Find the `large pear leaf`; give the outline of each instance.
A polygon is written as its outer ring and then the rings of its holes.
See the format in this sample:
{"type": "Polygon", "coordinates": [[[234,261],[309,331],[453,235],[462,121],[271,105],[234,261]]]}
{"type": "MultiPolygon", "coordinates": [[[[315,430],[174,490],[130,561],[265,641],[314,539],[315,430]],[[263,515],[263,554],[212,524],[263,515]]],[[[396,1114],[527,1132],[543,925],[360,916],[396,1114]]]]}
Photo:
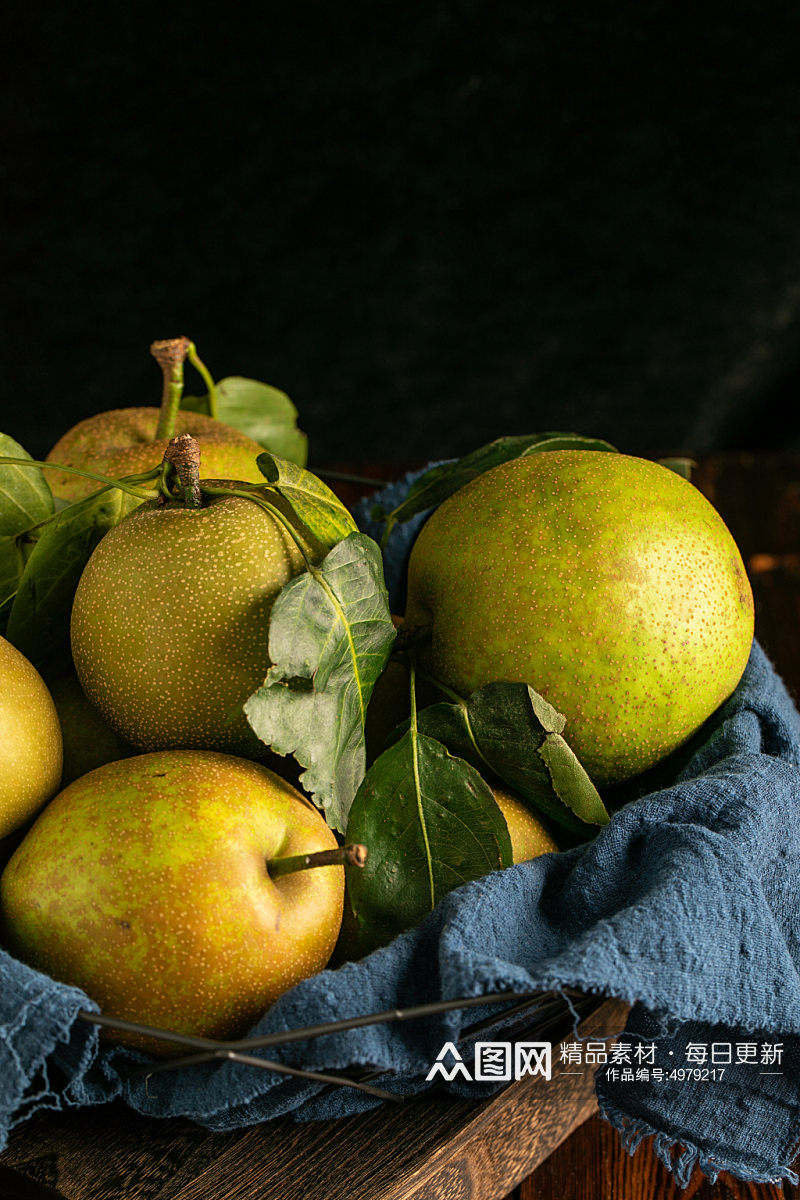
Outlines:
{"type": "Polygon", "coordinates": [[[321,545],[331,548],[357,530],[357,526],[350,512],[334,493],[314,474],[287,460],[266,452],[258,456],[257,465],[272,489],[285,500],[297,518],[321,545]]]}
{"type": "Polygon", "coordinates": [[[4,458],[33,460],[20,444],[8,435],[0,434],[0,627],[4,624],[19,583],[30,547],[25,539],[54,513],[54,500],[41,468],[2,461],[4,458]]]}
{"type": "Polygon", "coordinates": [[[65,508],[43,526],[39,537],[26,563],[9,615],[6,636],[44,675],[52,676],[70,662],[69,627],[73,597],[82,572],[93,550],[104,535],[142,501],[119,489],[110,487],[65,508]]]}
{"type": "Polygon", "coordinates": [[[42,469],[3,462],[3,458],[28,459],[33,460],[23,447],[8,435],[0,434],[0,536],[13,536],[32,528],[48,518],[54,512],[54,500],[42,469]]]}
{"type": "MultiPolygon", "coordinates": [[[[298,411],[288,395],[276,388],[253,379],[235,376],[225,378],[215,385],[217,419],[243,432],[273,453],[302,466],[306,465],[308,450],[308,436],[297,427],[298,411]]],[[[210,397],[206,395],[202,397],[183,396],[180,409],[211,414],[210,397]]]]}
{"type": "Polygon", "coordinates": [[[369,851],[364,869],[348,871],[348,895],[358,929],[359,954],[391,940],[398,933],[417,924],[451,889],[513,862],[508,827],[489,786],[468,762],[451,755],[442,744],[412,727],[370,767],[352,805],[345,840],[363,843],[369,851]]]}
{"type": "Polygon", "coordinates": [[[538,434],[503,437],[481,447],[458,460],[437,465],[424,473],[413,483],[405,500],[387,515],[375,508],[372,514],[374,519],[385,517],[389,526],[406,521],[416,515],[440,504],[473,479],[498,465],[519,457],[553,450],[574,449],[615,452],[615,448],[608,442],[571,433],[551,432],[538,434]]]}
{"type": "Polygon", "coordinates": [[[353,532],[329,552],[321,564],[298,576],[283,588],[271,612],[268,653],[273,664],[262,687],[245,703],[245,714],[258,737],[280,755],[292,754],[304,768],[301,782],[325,811],[330,826],[343,832],[350,806],[365,772],[364,730],[367,706],[375,683],[388,658],[395,633],[391,619],[378,545],[363,533],[353,532]]]}
{"type": "MultiPolygon", "coordinates": [[[[421,731],[441,741],[453,753],[462,757],[482,771],[488,769],[517,792],[524,801],[564,827],[587,838],[596,834],[596,827],[608,823],[609,815],[593,783],[562,735],[567,721],[545,699],[526,684],[499,682],[484,686],[463,702],[435,704],[419,713],[418,722],[421,731]]],[[[405,724],[394,735],[400,737],[405,724]]]]}

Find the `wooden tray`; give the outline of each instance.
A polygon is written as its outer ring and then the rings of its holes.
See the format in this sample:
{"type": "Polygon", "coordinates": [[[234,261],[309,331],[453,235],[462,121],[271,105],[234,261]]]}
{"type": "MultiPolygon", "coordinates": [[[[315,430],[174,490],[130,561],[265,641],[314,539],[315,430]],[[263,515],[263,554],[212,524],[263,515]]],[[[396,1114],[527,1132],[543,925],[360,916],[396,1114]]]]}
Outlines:
{"type": "MultiPolygon", "coordinates": [[[[564,1067],[559,1060],[560,1044],[575,1041],[571,1022],[553,1047],[553,1078],[525,1077],[486,1101],[457,1099],[437,1092],[340,1120],[302,1124],[283,1119],[227,1133],[211,1133],[181,1119],[158,1120],[137,1115],[121,1101],[98,1108],[39,1114],[16,1129],[0,1162],[0,1195],[6,1200],[56,1198],[67,1200],[276,1200],[491,1200],[503,1198],[596,1109],[593,1067],[564,1067]]],[[[579,1025],[579,1035],[605,1037],[622,1031],[628,1008],[617,1000],[604,1001],[579,1025]]]]}

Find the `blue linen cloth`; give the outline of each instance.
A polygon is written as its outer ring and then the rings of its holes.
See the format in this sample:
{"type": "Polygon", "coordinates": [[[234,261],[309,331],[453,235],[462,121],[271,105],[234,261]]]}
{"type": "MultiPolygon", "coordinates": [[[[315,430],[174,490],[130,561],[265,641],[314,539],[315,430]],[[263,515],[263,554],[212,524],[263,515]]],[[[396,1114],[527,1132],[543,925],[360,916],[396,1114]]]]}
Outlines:
{"type": "MultiPolygon", "coordinates": [[[[800,715],[760,646],[755,642],[740,687],[683,751],[620,793],[623,804],[591,843],[522,863],[459,888],[447,896],[421,925],[364,959],[307,979],[278,1000],[251,1032],[270,1033],[433,1000],[505,991],[574,989],[623,999],[634,1006],[616,1063],[609,1054],[596,1073],[600,1110],[618,1127],[629,1150],[651,1134],[653,1149],[685,1185],[696,1163],[713,1180],[722,1169],[749,1180],[797,1179],[791,1168],[800,1127],[800,908],[797,886],[800,857],[800,715]],[[709,1073],[687,1081],[686,1069],[709,1073]]],[[[183,1116],[219,1131],[289,1114],[299,1120],[325,1119],[362,1111],[377,1102],[360,1093],[225,1063],[190,1067],[144,1080],[125,1077],[142,1056],[98,1043],[97,1032],[76,1017],[80,1008],[96,1008],[84,994],[41,975],[0,951],[0,1146],[12,1125],[43,1106],[96,1105],[123,1096],[133,1108],[156,1117],[183,1116]]],[[[425,1076],[442,1048],[475,1019],[475,1011],[463,1009],[420,1020],[367,1027],[269,1050],[269,1058],[328,1072],[358,1064],[392,1071],[379,1084],[407,1095],[425,1089],[425,1076]]],[[[592,1043],[593,1062],[602,1062],[602,1043],[592,1043]]],[[[488,1084],[472,1084],[473,1094],[486,1094],[488,1084]]]]}

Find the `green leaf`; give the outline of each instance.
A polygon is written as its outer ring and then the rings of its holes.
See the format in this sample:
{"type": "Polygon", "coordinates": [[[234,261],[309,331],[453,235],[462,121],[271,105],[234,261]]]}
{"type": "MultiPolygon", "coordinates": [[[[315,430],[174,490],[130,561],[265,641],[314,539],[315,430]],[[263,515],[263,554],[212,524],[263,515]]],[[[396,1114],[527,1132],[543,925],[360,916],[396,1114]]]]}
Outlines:
{"type": "Polygon", "coordinates": [[[4,633],[9,613],[24,569],[25,559],[20,539],[16,537],[2,536],[0,540],[0,633],[4,633]]]}
{"type": "MultiPolygon", "coordinates": [[[[303,466],[307,463],[308,437],[297,426],[297,409],[288,396],[278,389],[255,380],[237,376],[225,378],[216,384],[217,419],[245,433],[274,454],[303,466]]],[[[185,411],[195,411],[210,415],[211,410],[209,396],[200,397],[182,396],[180,408],[185,411]]]]}
{"type": "MultiPolygon", "coordinates": [[[[0,630],[4,631],[7,618],[23,572],[30,545],[26,536],[54,513],[54,500],[42,469],[0,462],[0,630]]],[[[0,434],[0,456],[33,460],[23,447],[8,435],[0,434]]]]}
{"type": "MultiPolygon", "coordinates": [[[[41,468],[19,466],[0,462],[0,536],[14,536],[46,520],[54,512],[54,499],[41,468]]],[[[13,439],[0,433],[0,456],[30,459],[30,455],[13,439]]]]}
{"type": "Polygon", "coordinates": [[[211,414],[210,398],[208,394],[201,396],[193,396],[182,394],[180,401],[180,411],[200,413],[207,416],[211,414]]]}
{"type": "Polygon", "coordinates": [[[697,462],[687,457],[677,456],[657,460],[659,464],[672,471],[691,482],[692,470],[697,467],[697,462]]]}
{"type": "MultiPolygon", "coordinates": [[[[435,466],[414,482],[405,500],[386,517],[390,526],[398,522],[404,522],[416,515],[440,504],[473,479],[496,466],[516,458],[542,452],[566,449],[579,449],[610,452],[616,452],[615,447],[605,441],[570,433],[548,432],[549,433],[503,437],[485,445],[456,461],[435,466]]],[[[373,518],[379,520],[382,514],[375,507],[373,518]]]]}
{"type": "Polygon", "coordinates": [[[457,704],[436,704],[422,711],[417,718],[420,730],[442,741],[452,753],[460,755],[481,771],[489,770],[516,791],[525,802],[573,832],[589,838],[597,831],[594,827],[608,822],[609,816],[594,785],[562,735],[566,722],[564,717],[539,694],[525,684],[497,682],[485,686],[457,704]]]}
{"type": "Polygon", "coordinates": [[[257,465],[273,490],[284,499],[302,525],[324,546],[331,549],[358,529],[349,511],[333,492],[317,476],[293,463],[266,452],[258,456],[257,465]]]}
{"type": "Polygon", "coordinates": [[[347,826],[346,841],[366,844],[368,852],[365,868],[347,871],[349,897],[359,932],[360,954],[391,940],[398,933],[417,924],[452,889],[513,862],[508,828],[491,790],[472,765],[450,754],[440,742],[410,728],[400,740],[383,753],[370,768],[355,798],[347,826]]]}
{"type": "Polygon", "coordinates": [[[269,653],[273,664],[262,687],[245,703],[245,713],[255,733],[279,755],[292,754],[305,769],[300,782],[316,798],[332,827],[343,832],[352,800],[365,774],[364,728],[367,706],[375,683],[388,658],[394,635],[378,545],[365,535],[355,531],[333,548],[318,567],[312,567],[285,586],[271,611],[269,653]]]}
{"type": "Polygon", "coordinates": [[[16,537],[0,537],[0,630],[4,635],[9,614],[27,561],[36,545],[37,537],[21,535],[16,537]]]}
{"type": "Polygon", "coordinates": [[[73,598],[81,573],[92,552],[105,533],[142,502],[119,489],[108,488],[67,507],[46,524],[27,561],[9,616],[6,636],[44,675],[51,676],[70,663],[69,624],[73,598]]]}

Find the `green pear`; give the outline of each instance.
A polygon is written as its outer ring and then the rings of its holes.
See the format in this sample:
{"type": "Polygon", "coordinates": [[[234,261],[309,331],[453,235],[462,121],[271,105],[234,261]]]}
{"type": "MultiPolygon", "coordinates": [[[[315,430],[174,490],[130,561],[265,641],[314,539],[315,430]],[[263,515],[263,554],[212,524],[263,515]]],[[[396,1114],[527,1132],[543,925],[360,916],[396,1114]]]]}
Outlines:
{"type": "MultiPolygon", "coordinates": [[[[298,865],[295,857],[326,851],[328,859],[340,854],[335,837],[313,805],[275,774],[252,762],[211,752],[170,751],[137,756],[101,766],[60,791],[35,822],[0,877],[0,913],[4,943],[19,958],[54,978],[84,990],[104,1014],[178,1032],[218,1038],[240,1038],[282,992],[325,966],[339,933],[344,887],[344,867],[336,864],[280,872],[298,865]]],[[[119,1035],[117,1039],[163,1054],[164,1045],[119,1035]]]]}
{"type": "Polygon", "coordinates": [[[426,627],[431,638],[421,656],[426,669],[464,696],[493,680],[527,682],[567,717],[566,738],[597,785],[607,785],[638,774],[684,743],[733,691],[746,665],[753,636],[753,597],[738,548],[716,510],[690,482],[657,463],[630,456],[592,451],[562,450],[523,457],[491,469],[463,487],[436,510],[420,532],[409,561],[407,626],[426,627]]]}
{"type": "MultiPolygon", "coordinates": [[[[73,662],[85,694],[119,736],[140,750],[203,747],[256,758],[266,750],[251,729],[242,710],[243,703],[262,684],[270,665],[268,647],[270,610],[283,586],[306,567],[301,552],[282,524],[255,501],[242,496],[208,496],[200,508],[187,508],[180,502],[144,502],[103,538],[90,558],[77,587],[70,621],[73,662]]],[[[205,484],[242,489],[242,483],[205,480],[205,484]]]]}
{"type": "MultiPolygon", "coordinates": [[[[159,466],[171,437],[156,437],[161,411],[155,407],[131,407],[99,413],[79,422],[59,439],[47,455],[47,462],[89,471],[115,479],[151,471],[159,466]]],[[[264,480],[255,462],[264,449],[257,442],[230,426],[203,414],[179,411],[174,418],[173,435],[188,433],[194,436],[201,445],[205,474],[263,484],[264,480]]],[[[69,501],[80,500],[102,486],[94,480],[52,469],[47,471],[47,478],[55,497],[69,501]]]]}
{"type": "Polygon", "coordinates": [[[82,689],[73,669],[50,682],[50,691],[59,717],[63,741],[63,768],[60,785],[62,789],[76,779],[103,764],[136,754],[137,750],[118,736],[104,720],[97,709],[90,703],[82,689]]]}
{"type": "Polygon", "coordinates": [[[33,665],[7,640],[0,637],[0,790],[0,838],[17,829],[36,813],[58,790],[62,769],[62,736],[57,712],[49,690],[33,665]]]}

